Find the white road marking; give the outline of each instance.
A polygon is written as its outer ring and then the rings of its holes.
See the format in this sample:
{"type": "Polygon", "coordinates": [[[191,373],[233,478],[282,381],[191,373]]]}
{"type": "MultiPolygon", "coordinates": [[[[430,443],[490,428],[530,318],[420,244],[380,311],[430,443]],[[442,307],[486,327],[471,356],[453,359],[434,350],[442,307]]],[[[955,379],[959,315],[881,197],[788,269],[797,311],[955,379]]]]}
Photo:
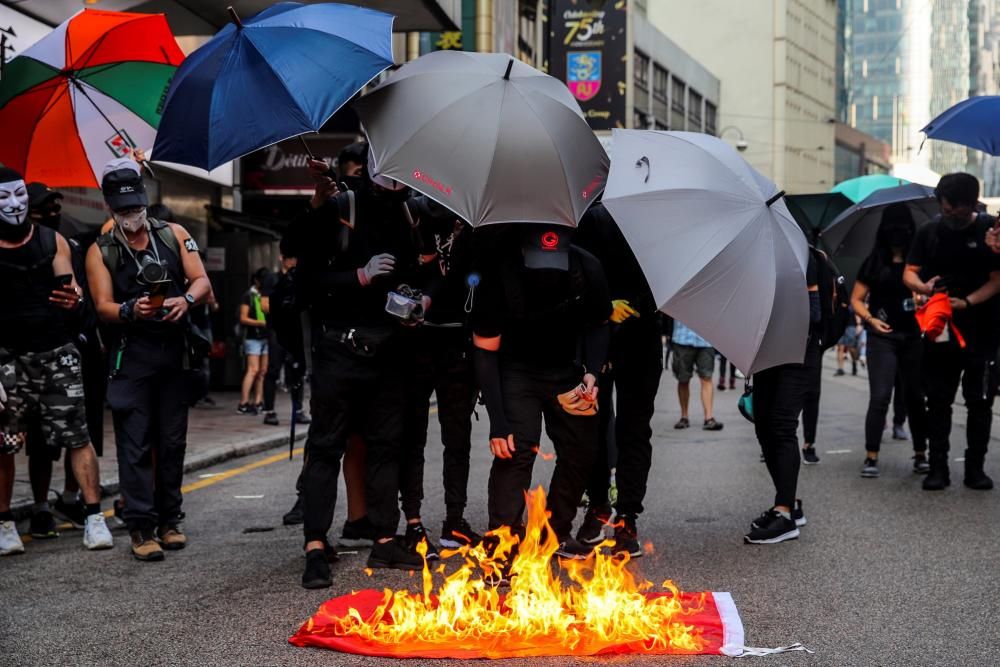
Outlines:
{"type": "Polygon", "coordinates": [[[234,495],[235,500],[236,499],[261,499],[265,496],[261,495],[234,495]]]}
{"type": "Polygon", "coordinates": [[[823,453],[830,455],[834,455],[849,454],[854,450],[848,449],[841,449],[837,450],[828,450],[823,453]]]}

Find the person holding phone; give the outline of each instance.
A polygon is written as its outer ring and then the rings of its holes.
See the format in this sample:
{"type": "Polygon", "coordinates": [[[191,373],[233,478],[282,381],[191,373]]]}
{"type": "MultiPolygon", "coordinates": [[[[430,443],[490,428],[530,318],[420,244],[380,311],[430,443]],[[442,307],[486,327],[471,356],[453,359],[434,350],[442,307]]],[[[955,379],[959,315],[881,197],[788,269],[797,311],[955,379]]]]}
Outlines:
{"type": "Polygon", "coordinates": [[[10,168],[0,167],[0,283],[5,287],[0,292],[0,474],[0,556],[25,551],[10,510],[14,478],[14,456],[25,443],[29,415],[38,414],[42,434],[50,445],[67,449],[74,475],[80,484],[85,506],[84,546],[92,550],[112,548],[113,540],[100,509],[100,479],[96,454],[90,440],[87,425],[80,354],[72,342],[63,311],[75,311],[83,303],[82,294],[74,279],[69,245],[63,237],[47,227],[33,225],[28,219],[28,195],[22,176],[10,168]]]}

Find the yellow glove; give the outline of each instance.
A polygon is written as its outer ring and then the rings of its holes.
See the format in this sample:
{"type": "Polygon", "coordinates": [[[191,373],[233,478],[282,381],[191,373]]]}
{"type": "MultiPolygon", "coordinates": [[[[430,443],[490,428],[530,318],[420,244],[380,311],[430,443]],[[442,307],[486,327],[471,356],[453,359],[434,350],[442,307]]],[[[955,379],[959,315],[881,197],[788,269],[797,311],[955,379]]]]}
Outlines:
{"type": "Polygon", "coordinates": [[[620,324],[630,317],[633,316],[639,317],[638,312],[630,306],[629,301],[622,299],[612,300],[613,312],[610,318],[613,323],[620,324]]]}

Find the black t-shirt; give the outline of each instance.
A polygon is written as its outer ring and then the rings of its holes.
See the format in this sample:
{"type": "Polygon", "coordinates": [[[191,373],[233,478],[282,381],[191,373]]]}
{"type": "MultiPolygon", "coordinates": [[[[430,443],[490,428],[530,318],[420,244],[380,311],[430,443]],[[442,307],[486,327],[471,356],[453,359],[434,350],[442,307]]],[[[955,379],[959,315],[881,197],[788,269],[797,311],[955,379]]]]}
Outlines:
{"type": "MultiPolygon", "coordinates": [[[[993,253],[985,243],[985,232],[993,226],[995,219],[987,214],[980,214],[975,223],[962,230],[956,231],[948,227],[937,218],[918,229],[907,258],[907,264],[920,267],[919,276],[924,281],[939,275],[938,286],[946,288],[948,296],[962,298],[977,290],[988,281],[992,271],[1000,271],[1000,256],[993,253]]],[[[985,336],[990,340],[995,338],[994,328],[997,321],[997,299],[993,298],[986,302],[955,313],[954,322],[967,340],[983,340],[985,336]]]]}
{"type": "Polygon", "coordinates": [[[66,314],[48,300],[55,285],[52,262],[56,249],[55,232],[48,228],[36,226],[31,239],[19,248],[0,248],[0,284],[4,285],[0,293],[0,347],[11,353],[40,352],[55,349],[69,342],[70,338],[65,326],[66,314]]]}
{"type": "Polygon", "coordinates": [[[569,271],[525,268],[517,256],[508,263],[485,270],[476,301],[473,317],[473,332],[482,337],[501,336],[500,356],[502,360],[547,369],[564,368],[577,362],[582,336],[588,328],[603,325],[611,315],[611,296],[600,262],[592,255],[582,249],[572,246],[569,271]]]}
{"type": "MultiPolygon", "coordinates": [[[[253,290],[249,290],[242,295],[241,304],[248,307],[248,317],[253,320],[257,321],[266,320],[266,317],[262,318],[257,317],[253,290]]],[[[267,331],[266,327],[252,326],[244,326],[245,338],[259,340],[267,337],[267,331]]],[[[263,297],[258,293],[255,298],[259,300],[263,297]]]]}
{"type": "MultiPolygon", "coordinates": [[[[919,328],[913,312],[905,310],[903,302],[912,298],[912,292],[903,284],[903,274],[905,266],[903,262],[893,262],[887,266],[881,265],[870,256],[864,262],[859,271],[857,280],[870,288],[869,295],[868,310],[874,317],[887,323],[895,334],[910,335],[919,334],[919,328]]],[[[872,334],[881,335],[869,328],[872,334]]]]}

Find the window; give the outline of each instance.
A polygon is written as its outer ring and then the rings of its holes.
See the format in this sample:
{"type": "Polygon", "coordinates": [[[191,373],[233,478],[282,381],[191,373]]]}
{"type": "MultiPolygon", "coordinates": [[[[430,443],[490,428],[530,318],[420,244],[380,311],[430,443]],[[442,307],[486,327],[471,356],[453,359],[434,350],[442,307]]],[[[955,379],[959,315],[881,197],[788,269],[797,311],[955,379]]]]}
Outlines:
{"type": "MultiPolygon", "coordinates": [[[[649,57],[638,51],[634,51],[634,104],[635,108],[644,114],[648,114],[650,101],[649,94],[649,68],[650,62],[649,57]]],[[[641,127],[645,128],[645,124],[641,127]]]]}
{"type": "Polygon", "coordinates": [[[689,90],[689,94],[688,117],[691,131],[701,131],[702,127],[702,96],[693,90],[689,90]]]}
{"type": "Polygon", "coordinates": [[[633,129],[649,129],[650,126],[648,113],[636,107],[633,112],[633,129]]]}
{"type": "Polygon", "coordinates": [[[670,125],[672,130],[682,130],[686,129],[686,86],[683,81],[675,77],[671,77],[671,112],[670,125]]]}
{"type": "Polygon", "coordinates": [[[715,136],[717,132],[717,110],[715,105],[706,101],[705,104],[705,123],[704,132],[715,136]]]}
{"type": "Polygon", "coordinates": [[[669,84],[669,73],[663,68],[654,63],[653,68],[653,115],[658,123],[667,124],[669,121],[668,94],[669,84]]]}

